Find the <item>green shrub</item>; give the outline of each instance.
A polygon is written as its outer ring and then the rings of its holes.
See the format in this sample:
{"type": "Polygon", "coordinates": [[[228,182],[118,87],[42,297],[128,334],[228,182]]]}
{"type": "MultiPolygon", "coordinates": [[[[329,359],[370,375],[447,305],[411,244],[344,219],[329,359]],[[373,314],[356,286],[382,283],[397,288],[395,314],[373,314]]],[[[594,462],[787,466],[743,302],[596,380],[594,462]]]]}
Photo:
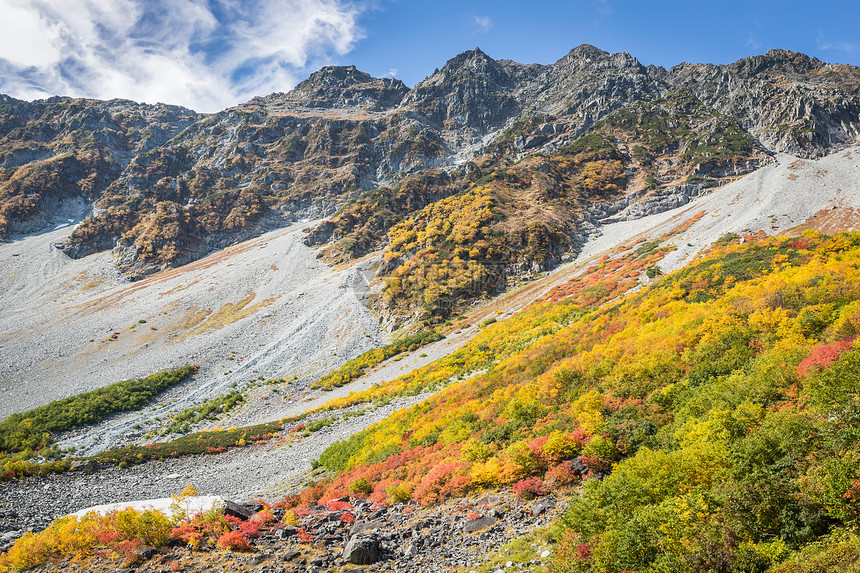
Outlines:
{"type": "Polygon", "coordinates": [[[136,410],[141,408],[160,392],[183,381],[196,372],[197,366],[185,366],[176,370],[162,372],[140,379],[123,381],[99,389],[56,401],[29,411],[15,414],[0,422],[0,452],[20,452],[26,450],[38,450],[53,443],[52,432],[58,432],[94,424],[117,412],[136,410]]]}

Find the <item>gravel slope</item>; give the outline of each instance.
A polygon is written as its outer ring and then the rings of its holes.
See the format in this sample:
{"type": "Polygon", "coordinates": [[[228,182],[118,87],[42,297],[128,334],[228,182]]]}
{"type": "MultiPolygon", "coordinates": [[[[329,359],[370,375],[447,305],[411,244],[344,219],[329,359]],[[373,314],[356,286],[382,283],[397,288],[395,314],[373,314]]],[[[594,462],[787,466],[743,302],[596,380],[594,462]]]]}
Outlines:
{"type": "Polygon", "coordinates": [[[162,395],[156,409],[117,417],[67,439],[63,446],[75,446],[83,453],[95,452],[140,434],[131,426],[166,414],[166,408],[181,409],[226,392],[233,383],[241,384],[257,378],[293,377],[312,379],[381,342],[386,338],[374,316],[361,304],[354,288],[354,270],[336,271],[316,260],[314,252],[300,242],[307,224],[276,231],[219,252],[197,262],[131,284],[113,270],[111,255],[104,253],[71,261],[50,245],[70,232],[69,228],[27,237],[0,247],[0,417],[115,382],[191,363],[200,365],[199,375],[162,395]]]}

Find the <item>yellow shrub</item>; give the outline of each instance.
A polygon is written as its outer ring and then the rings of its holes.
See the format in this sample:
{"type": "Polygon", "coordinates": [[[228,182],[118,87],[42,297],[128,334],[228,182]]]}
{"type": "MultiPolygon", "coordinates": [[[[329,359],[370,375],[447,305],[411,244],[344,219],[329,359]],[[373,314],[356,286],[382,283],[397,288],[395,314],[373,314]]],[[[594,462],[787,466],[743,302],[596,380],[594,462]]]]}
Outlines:
{"type": "Polygon", "coordinates": [[[470,475],[474,484],[480,487],[493,487],[499,485],[502,481],[503,463],[495,455],[484,462],[478,462],[473,465],[471,470],[470,475]]]}
{"type": "Polygon", "coordinates": [[[166,544],[170,537],[170,531],[173,525],[169,519],[159,510],[147,510],[140,512],[129,507],[116,513],[116,526],[126,539],[140,539],[148,546],[160,547],[166,544]]]}
{"type": "Polygon", "coordinates": [[[558,461],[572,459],[576,454],[579,448],[573,438],[557,430],[552,432],[542,448],[544,455],[549,459],[558,461]]]}
{"type": "Polygon", "coordinates": [[[7,557],[9,565],[12,569],[28,569],[46,563],[54,553],[53,548],[44,533],[35,534],[28,532],[18,539],[14,545],[9,551],[7,557]]]}
{"type": "Polygon", "coordinates": [[[464,461],[473,462],[482,461],[486,460],[490,453],[490,448],[485,444],[473,438],[466,441],[461,448],[461,457],[464,461]]]}
{"type": "Polygon", "coordinates": [[[592,389],[574,402],[571,407],[576,417],[578,426],[590,434],[595,434],[599,432],[603,424],[604,420],[601,411],[603,404],[603,398],[599,393],[592,389]]]}
{"type": "Polygon", "coordinates": [[[286,525],[299,526],[299,520],[295,513],[291,510],[287,510],[284,514],[281,521],[286,525]]]}

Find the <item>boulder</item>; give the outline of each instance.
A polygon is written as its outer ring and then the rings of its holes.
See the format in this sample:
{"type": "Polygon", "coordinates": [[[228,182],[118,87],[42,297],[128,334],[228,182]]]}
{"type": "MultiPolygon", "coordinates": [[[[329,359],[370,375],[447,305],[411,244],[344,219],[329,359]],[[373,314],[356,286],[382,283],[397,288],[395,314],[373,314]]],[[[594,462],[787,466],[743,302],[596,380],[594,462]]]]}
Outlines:
{"type": "Polygon", "coordinates": [[[153,557],[158,553],[157,549],[150,547],[144,547],[146,548],[139,549],[134,551],[134,554],[138,556],[143,560],[147,560],[153,557]]]}
{"type": "Polygon", "coordinates": [[[235,517],[244,520],[250,519],[254,515],[254,511],[253,511],[247,507],[228,500],[229,501],[225,501],[224,515],[235,517]]]}
{"type": "Polygon", "coordinates": [[[277,539],[282,540],[287,539],[296,535],[298,531],[297,527],[290,525],[284,527],[276,530],[274,534],[277,539]]]}
{"type": "Polygon", "coordinates": [[[531,508],[532,515],[537,516],[541,515],[550,509],[554,509],[556,506],[556,500],[552,496],[548,496],[537,500],[532,503],[531,508]]]}
{"type": "Polygon", "coordinates": [[[369,565],[378,562],[380,558],[380,545],[379,541],[376,537],[367,535],[356,535],[349,540],[344,549],[342,555],[344,560],[350,564],[359,565],[369,565]]]}
{"type": "Polygon", "coordinates": [[[474,519],[467,520],[463,526],[463,533],[471,533],[494,526],[498,520],[496,517],[488,516],[482,516],[474,519]]]}
{"type": "Polygon", "coordinates": [[[98,463],[91,460],[73,460],[71,463],[70,468],[75,471],[79,471],[86,474],[90,474],[98,469],[98,463]]]}

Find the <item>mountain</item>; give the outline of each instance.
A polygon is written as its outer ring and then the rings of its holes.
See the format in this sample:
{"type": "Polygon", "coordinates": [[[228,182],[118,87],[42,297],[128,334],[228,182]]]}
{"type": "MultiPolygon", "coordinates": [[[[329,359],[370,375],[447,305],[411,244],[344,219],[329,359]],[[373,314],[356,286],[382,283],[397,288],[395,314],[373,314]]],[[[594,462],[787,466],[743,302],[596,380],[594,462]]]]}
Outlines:
{"type": "MultiPolygon", "coordinates": [[[[298,220],[328,218],[309,238],[309,244],[329,244],[331,261],[383,250],[392,239],[384,236],[397,224],[422,227],[430,220],[419,211],[477,184],[487,187],[492,220],[474,221],[483,242],[500,233],[515,252],[486,252],[460,259],[477,265],[491,295],[526,269],[546,270],[575,255],[580,244],[606,218],[652,212],[682,203],[712,187],[767,163],[775,152],[815,158],[856,140],[860,110],[857,68],[823,63],[798,53],[776,50],[725,66],[682,64],[669,70],[641,64],[627,53],[611,54],[584,44],[549,66],[495,60],[477,49],[458,55],[410,90],[398,80],[374,78],[352,67],[324,67],[289,92],[260,97],[223,112],[204,116],[179,108],[56,98],[31,104],[4,97],[0,114],[0,154],[4,168],[0,199],[0,238],[44,227],[74,199],[73,216],[92,204],[90,215],[57,248],[74,258],[114,248],[119,270],[134,279],[197,259],[215,250],[298,220]],[[384,221],[377,202],[387,196],[384,221]]],[[[411,313],[424,293],[413,290],[402,295],[389,291],[381,310],[411,313]]],[[[448,302],[426,305],[427,317],[446,317],[464,296],[450,287],[440,294],[448,302]]],[[[415,251],[388,253],[379,278],[389,278],[415,251]]]]}
{"type": "Polygon", "coordinates": [[[0,567],[108,571],[134,566],[191,570],[342,568],[374,562],[376,570],[542,568],[558,571],[852,571],[858,561],[858,371],[860,219],[860,70],[781,50],[723,65],[644,66],[631,56],[580,45],[551,66],[495,60],[477,48],[456,56],[411,89],[394,79],[375,78],[352,67],[324,67],[289,92],[266,95],[209,116],[172,106],[57,98],[27,103],[3,96],[0,108],[0,282],[0,567]],[[128,509],[105,516],[61,517],[100,504],[150,499],[163,508],[190,502],[189,482],[205,493],[248,502],[195,516],[128,509]]]}

